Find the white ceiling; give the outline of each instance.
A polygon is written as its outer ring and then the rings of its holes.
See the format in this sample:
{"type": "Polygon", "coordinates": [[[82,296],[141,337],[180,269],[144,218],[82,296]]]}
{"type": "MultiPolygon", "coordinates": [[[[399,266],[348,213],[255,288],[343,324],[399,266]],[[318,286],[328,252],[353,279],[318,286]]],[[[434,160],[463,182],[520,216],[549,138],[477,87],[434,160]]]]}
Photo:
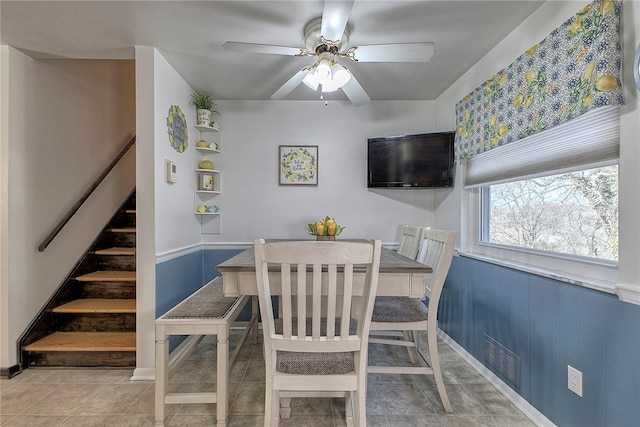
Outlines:
{"type": "MultiPolygon", "coordinates": [[[[322,15],[322,0],[274,1],[69,1],[4,1],[0,3],[0,41],[37,57],[133,59],[135,45],[154,46],[194,89],[212,93],[219,100],[266,100],[297,71],[314,62],[313,58],[296,57],[223,51],[222,45],[226,40],[296,47],[304,47],[303,27],[307,21],[322,15]]],[[[428,63],[344,63],[356,77],[372,100],[433,100],[544,2],[523,0],[503,1],[410,1],[356,0],[349,18],[349,46],[433,41],[436,52],[428,63]]],[[[285,99],[316,99],[318,95],[302,84],[285,99]]],[[[341,93],[331,94],[333,99],[348,99],[341,93]]]]}

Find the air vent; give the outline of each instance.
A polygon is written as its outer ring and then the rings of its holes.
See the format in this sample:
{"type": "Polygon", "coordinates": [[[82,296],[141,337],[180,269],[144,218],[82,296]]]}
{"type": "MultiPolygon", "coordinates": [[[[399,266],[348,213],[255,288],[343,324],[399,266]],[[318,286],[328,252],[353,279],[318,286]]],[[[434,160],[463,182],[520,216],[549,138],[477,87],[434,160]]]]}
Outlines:
{"type": "Polygon", "coordinates": [[[520,375],[520,358],[515,354],[492,338],[485,334],[484,353],[484,359],[486,363],[492,367],[513,385],[517,388],[519,388],[520,375]]]}

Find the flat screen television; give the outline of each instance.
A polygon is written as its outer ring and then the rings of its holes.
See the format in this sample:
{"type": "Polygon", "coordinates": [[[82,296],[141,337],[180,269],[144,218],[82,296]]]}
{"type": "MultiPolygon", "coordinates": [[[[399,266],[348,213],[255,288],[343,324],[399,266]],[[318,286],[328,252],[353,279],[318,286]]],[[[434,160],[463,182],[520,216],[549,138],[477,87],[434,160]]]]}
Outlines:
{"type": "Polygon", "coordinates": [[[455,132],[432,133],[368,138],[367,143],[367,188],[430,188],[453,187],[454,181],[454,150],[453,145],[455,132]]]}

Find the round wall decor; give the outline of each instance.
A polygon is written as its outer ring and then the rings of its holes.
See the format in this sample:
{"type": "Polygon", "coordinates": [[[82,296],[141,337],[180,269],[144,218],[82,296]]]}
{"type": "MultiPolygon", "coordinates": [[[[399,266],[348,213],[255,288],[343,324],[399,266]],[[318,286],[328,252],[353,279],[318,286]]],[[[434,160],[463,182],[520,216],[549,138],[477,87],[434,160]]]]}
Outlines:
{"type": "Polygon", "coordinates": [[[167,125],[170,144],[174,149],[180,153],[184,152],[188,146],[188,130],[185,117],[179,106],[170,106],[169,113],[167,119],[167,125]]]}

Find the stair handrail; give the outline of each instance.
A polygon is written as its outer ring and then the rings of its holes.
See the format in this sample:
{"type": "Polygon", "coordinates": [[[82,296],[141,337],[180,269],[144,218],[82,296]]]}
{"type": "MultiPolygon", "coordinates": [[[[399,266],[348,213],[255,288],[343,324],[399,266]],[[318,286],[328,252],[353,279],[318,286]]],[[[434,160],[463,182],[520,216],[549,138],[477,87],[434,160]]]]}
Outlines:
{"type": "Polygon", "coordinates": [[[112,161],[104,170],[101,174],[85,192],[71,209],[67,213],[38,247],[38,252],[43,252],[62,229],[77,212],[79,209],[106,177],[127,152],[136,142],[136,136],[134,135],[132,139],[127,143],[112,161]]]}

